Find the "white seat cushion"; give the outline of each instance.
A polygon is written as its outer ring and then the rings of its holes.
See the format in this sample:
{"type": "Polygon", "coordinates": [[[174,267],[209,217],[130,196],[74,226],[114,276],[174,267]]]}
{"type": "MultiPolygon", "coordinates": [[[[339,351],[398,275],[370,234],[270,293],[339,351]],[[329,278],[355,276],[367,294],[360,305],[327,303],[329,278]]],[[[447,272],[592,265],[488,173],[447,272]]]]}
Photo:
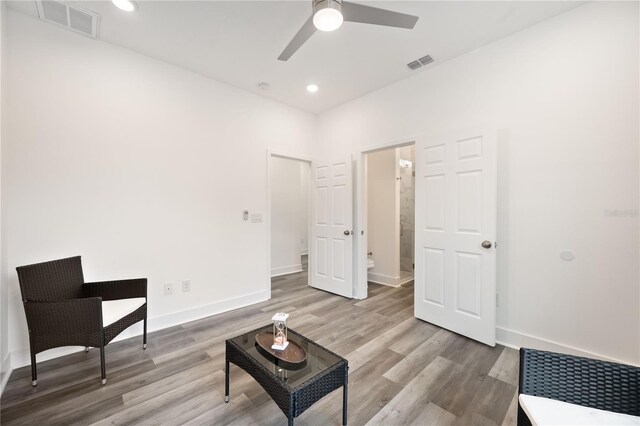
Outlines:
{"type": "Polygon", "coordinates": [[[103,328],[121,319],[134,311],[146,303],[146,298],[141,297],[139,298],[132,298],[107,301],[103,301],[102,304],[103,328]]]}
{"type": "Polygon", "coordinates": [[[520,394],[519,399],[521,406],[534,426],[561,425],[640,425],[640,417],[606,411],[536,396],[520,394]]]}

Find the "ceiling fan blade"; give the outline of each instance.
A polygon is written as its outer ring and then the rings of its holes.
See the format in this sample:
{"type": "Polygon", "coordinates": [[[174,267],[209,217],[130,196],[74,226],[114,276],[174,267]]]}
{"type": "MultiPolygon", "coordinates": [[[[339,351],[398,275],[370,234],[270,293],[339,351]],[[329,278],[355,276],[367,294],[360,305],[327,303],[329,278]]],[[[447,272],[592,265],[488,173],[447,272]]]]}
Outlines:
{"type": "Polygon", "coordinates": [[[386,10],[349,2],[343,2],[342,7],[342,13],[345,21],[386,26],[409,29],[413,29],[419,18],[415,16],[397,12],[386,10]]]}
{"type": "Polygon", "coordinates": [[[313,16],[311,16],[303,25],[286,47],[283,51],[278,58],[278,60],[286,61],[316,32],[316,28],[313,23],[313,16]]]}

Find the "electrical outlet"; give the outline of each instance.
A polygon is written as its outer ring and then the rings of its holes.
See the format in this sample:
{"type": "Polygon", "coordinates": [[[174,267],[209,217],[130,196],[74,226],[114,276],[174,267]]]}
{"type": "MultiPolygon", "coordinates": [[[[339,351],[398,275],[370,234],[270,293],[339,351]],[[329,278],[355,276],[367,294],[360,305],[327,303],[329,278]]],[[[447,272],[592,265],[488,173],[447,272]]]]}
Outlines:
{"type": "Polygon", "coordinates": [[[182,283],[182,292],[190,292],[191,290],[191,281],[189,280],[183,280],[182,283]]]}
{"type": "Polygon", "coordinates": [[[172,283],[168,283],[164,285],[164,294],[165,296],[169,296],[174,294],[174,287],[172,283]]]}

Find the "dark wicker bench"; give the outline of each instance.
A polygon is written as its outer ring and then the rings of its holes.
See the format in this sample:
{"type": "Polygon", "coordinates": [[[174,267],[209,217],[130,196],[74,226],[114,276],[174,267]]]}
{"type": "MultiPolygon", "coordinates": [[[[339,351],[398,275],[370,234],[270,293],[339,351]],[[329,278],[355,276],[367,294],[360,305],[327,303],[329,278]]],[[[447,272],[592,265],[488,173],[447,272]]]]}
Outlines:
{"type": "MultiPolygon", "coordinates": [[[[636,416],[640,416],[640,368],[616,363],[569,355],[522,348],[520,352],[519,394],[532,395],[603,410],[636,416]]],[[[530,426],[531,422],[519,402],[517,425],[522,426],[530,426]]]]}

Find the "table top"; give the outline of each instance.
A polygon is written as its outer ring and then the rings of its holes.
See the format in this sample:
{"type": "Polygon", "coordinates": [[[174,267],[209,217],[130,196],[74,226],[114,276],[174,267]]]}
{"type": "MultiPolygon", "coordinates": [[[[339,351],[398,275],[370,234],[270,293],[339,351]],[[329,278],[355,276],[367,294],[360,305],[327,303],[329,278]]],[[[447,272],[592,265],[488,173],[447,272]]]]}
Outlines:
{"type": "Polygon", "coordinates": [[[519,394],[519,400],[521,405],[533,425],[537,426],[560,425],[629,425],[640,426],[640,417],[596,409],[546,398],[523,394],[519,394]]]}
{"type": "Polygon", "coordinates": [[[287,363],[276,358],[257,345],[255,338],[256,334],[267,331],[272,331],[272,323],[227,340],[232,342],[252,360],[266,368],[274,378],[291,388],[296,388],[327,370],[341,363],[348,363],[345,359],[312,341],[291,329],[288,329],[288,339],[296,343],[306,351],[307,359],[299,364],[287,363]]]}

